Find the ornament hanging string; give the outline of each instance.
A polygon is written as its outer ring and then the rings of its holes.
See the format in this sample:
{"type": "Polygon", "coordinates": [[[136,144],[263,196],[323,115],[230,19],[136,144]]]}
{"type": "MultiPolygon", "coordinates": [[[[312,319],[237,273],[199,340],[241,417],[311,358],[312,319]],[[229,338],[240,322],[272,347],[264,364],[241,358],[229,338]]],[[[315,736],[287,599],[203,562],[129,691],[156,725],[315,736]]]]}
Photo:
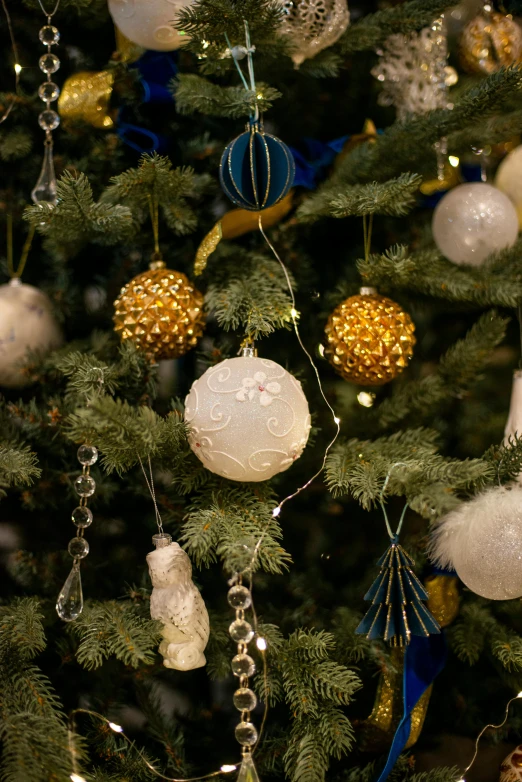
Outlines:
{"type": "Polygon", "coordinates": [[[399,466],[409,466],[404,462],[395,462],[390,468],[387,474],[379,497],[379,501],[383,514],[388,534],[391,540],[397,539],[401,531],[403,524],[406,512],[409,506],[408,501],[405,505],[401,514],[398,526],[394,534],[393,532],[388,517],[384,503],[384,494],[390,479],[392,471],[399,466]]]}
{"type": "MultiPolygon", "coordinates": [[[[259,109],[257,101],[257,90],[255,80],[252,54],[255,50],[251,43],[248,21],[244,20],[245,40],[246,45],[245,50],[247,57],[247,63],[250,82],[250,87],[247,81],[238,62],[237,55],[234,55],[233,48],[226,32],[225,33],[225,38],[236,68],[246,90],[253,92],[255,103],[254,113],[252,117],[253,122],[256,123],[259,121],[259,109]]],[[[242,46],[239,51],[243,51],[242,46]]]]}
{"type": "Polygon", "coordinates": [[[510,699],[506,705],[504,718],[502,722],[498,724],[487,724],[480,732],[475,740],[475,746],[474,753],[470,762],[464,770],[461,778],[457,782],[466,782],[464,775],[471,769],[474,764],[478,754],[479,743],[484,733],[489,729],[493,729],[497,730],[503,727],[506,723],[508,719],[510,706],[514,701],[522,699],[522,691],[510,699]]]}
{"type": "Polygon", "coordinates": [[[159,246],[159,207],[157,197],[149,195],[148,197],[149,203],[149,208],[154,240],[154,251],[153,260],[161,260],[162,258],[159,246]]]}
{"type": "Polygon", "coordinates": [[[148,457],[148,461],[150,480],[147,476],[141,457],[138,454],[138,459],[148,488],[151,495],[155,511],[155,516],[159,534],[163,535],[164,533],[160,512],[157,503],[152,470],[150,455],[148,457]]]}
{"type": "MultiPolygon", "coordinates": [[[[4,13],[6,20],[9,33],[14,61],[15,81],[15,93],[18,91],[21,67],[19,63],[17,46],[12,26],[10,15],[7,8],[6,0],[1,0],[4,13]]],[[[4,113],[0,118],[0,124],[6,120],[10,114],[16,102],[16,98],[14,96],[10,102],[4,113]]]]}
{"type": "Polygon", "coordinates": [[[13,250],[13,219],[11,214],[7,214],[7,262],[8,272],[11,279],[20,278],[24,270],[35,233],[35,225],[31,226],[23,246],[22,252],[19,263],[16,269],[14,269],[13,250]]]}
{"type": "Polygon", "coordinates": [[[53,11],[49,13],[45,8],[43,4],[42,0],[38,0],[41,8],[44,14],[46,15],[49,22],[56,13],[58,10],[61,0],[57,0],[54,7],[53,11]]]}
{"type": "MultiPolygon", "coordinates": [[[[293,493],[284,498],[272,512],[273,516],[279,516],[279,515],[284,504],[298,495],[303,491],[308,488],[311,484],[324,470],[329,452],[335,443],[340,433],[340,420],[337,416],[334,409],[328,400],[324,391],[318,369],[311,355],[303,343],[298,326],[295,294],[293,288],[287,268],[267,236],[263,229],[261,215],[259,215],[258,221],[259,229],[265,241],[280,265],[285,277],[292,303],[291,316],[295,334],[301,348],[312,367],[316,377],[320,393],[332,415],[336,428],[334,436],[327,446],[325,450],[320,468],[307,482],[293,493]]],[[[261,541],[261,539],[256,546],[256,554],[261,541]]]]}

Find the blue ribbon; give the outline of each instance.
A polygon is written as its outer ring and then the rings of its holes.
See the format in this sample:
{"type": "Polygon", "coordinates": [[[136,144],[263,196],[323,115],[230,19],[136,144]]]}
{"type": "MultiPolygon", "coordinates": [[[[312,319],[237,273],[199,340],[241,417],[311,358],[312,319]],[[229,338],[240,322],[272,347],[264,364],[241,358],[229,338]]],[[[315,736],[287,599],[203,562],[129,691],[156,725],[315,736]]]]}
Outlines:
{"type": "Polygon", "coordinates": [[[326,174],[328,169],[333,162],[335,158],[342,150],[346,142],[351,136],[346,135],[326,143],[309,138],[305,138],[303,141],[305,148],[305,154],[303,154],[293,147],[290,147],[296,166],[296,173],[294,181],[294,186],[301,186],[311,190],[315,189],[319,180],[323,178],[326,174]]]}
{"type": "Polygon", "coordinates": [[[405,650],[403,680],[403,701],[404,705],[403,716],[394,736],[385,767],[379,777],[378,782],[385,782],[396,763],[408,740],[411,730],[411,718],[412,712],[419,700],[445,666],[447,655],[447,648],[445,636],[442,632],[440,635],[431,635],[427,637],[412,636],[410,643],[405,650]]]}

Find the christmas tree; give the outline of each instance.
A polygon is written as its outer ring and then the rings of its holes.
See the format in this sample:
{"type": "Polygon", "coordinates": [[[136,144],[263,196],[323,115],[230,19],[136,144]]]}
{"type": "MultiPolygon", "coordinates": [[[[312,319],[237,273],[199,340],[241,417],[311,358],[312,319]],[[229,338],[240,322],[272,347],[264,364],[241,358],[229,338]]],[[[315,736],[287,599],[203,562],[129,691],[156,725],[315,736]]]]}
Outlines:
{"type": "Polygon", "coordinates": [[[1,431],[0,777],[7,782],[65,782],[208,778],[303,782],[456,782],[498,778],[499,761],[517,745],[522,716],[516,707],[468,773],[475,738],[486,723],[502,721],[507,702],[522,689],[522,583],[517,478],[522,468],[516,385],[505,439],[513,376],[521,356],[517,313],[522,295],[517,189],[522,111],[522,33],[512,15],[522,11],[516,0],[495,5],[447,0],[349,0],[307,0],[60,0],[7,0],[2,4],[1,181],[0,391],[1,431]],[[396,618],[397,646],[385,643],[384,618],[360,635],[366,595],[396,618]],[[377,580],[377,562],[400,526],[402,547],[391,577],[377,580]],[[473,546],[471,527],[480,512],[484,544],[473,546]]]}

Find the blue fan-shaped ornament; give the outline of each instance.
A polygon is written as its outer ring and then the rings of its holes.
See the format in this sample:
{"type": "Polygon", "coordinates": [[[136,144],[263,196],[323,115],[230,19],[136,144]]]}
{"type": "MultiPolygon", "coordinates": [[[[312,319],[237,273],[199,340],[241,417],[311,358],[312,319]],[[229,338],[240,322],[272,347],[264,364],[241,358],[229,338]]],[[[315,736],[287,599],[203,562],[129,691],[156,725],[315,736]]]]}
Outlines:
{"type": "Polygon", "coordinates": [[[381,569],[379,574],[363,599],[371,602],[371,606],[356,630],[358,634],[366,634],[368,639],[383,638],[393,646],[405,646],[409,644],[412,635],[427,637],[431,634],[440,634],[440,626],[424,603],[428,598],[428,594],[412,569],[414,561],[398,543],[398,535],[392,538],[391,545],[377,563],[381,569]]]}
{"type": "Polygon", "coordinates": [[[262,131],[258,121],[251,120],[249,129],[228,144],[223,153],[220,165],[220,182],[223,190],[230,200],[239,207],[252,211],[258,211],[273,206],[286,196],[292,186],[295,175],[295,162],[290,150],[280,139],[262,131]]]}

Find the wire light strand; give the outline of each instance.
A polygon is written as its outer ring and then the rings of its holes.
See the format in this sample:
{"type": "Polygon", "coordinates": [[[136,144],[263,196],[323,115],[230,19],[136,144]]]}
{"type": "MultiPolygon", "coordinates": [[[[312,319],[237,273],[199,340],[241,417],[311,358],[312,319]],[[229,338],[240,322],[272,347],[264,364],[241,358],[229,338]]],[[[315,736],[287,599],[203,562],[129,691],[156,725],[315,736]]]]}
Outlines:
{"type": "MultiPolygon", "coordinates": [[[[320,476],[326,465],[328,454],[335,443],[340,433],[340,420],[325,394],[319,372],[315,363],[311,355],[305,346],[300,335],[297,320],[296,300],[293,288],[287,268],[267,236],[263,228],[261,215],[259,215],[258,223],[260,231],[268,246],[279,263],[283,271],[291,299],[292,304],[291,315],[295,334],[301,348],[307,357],[314,371],[321,396],[331,413],[336,429],[334,436],[326,447],[321,465],[317,472],[302,486],[293,493],[284,498],[273,511],[273,516],[279,516],[282,508],[285,503],[294,498],[310,486],[315,479],[320,476]]],[[[259,540],[256,550],[258,550],[260,542],[259,540]]]]}
{"type": "MultiPolygon", "coordinates": [[[[9,33],[14,61],[15,81],[15,93],[18,91],[21,69],[18,56],[18,50],[9,12],[6,4],[6,0],[1,0],[2,6],[6,20],[9,33]]],[[[10,114],[16,102],[16,98],[14,96],[0,119],[0,124],[6,120],[10,114]]]]}

